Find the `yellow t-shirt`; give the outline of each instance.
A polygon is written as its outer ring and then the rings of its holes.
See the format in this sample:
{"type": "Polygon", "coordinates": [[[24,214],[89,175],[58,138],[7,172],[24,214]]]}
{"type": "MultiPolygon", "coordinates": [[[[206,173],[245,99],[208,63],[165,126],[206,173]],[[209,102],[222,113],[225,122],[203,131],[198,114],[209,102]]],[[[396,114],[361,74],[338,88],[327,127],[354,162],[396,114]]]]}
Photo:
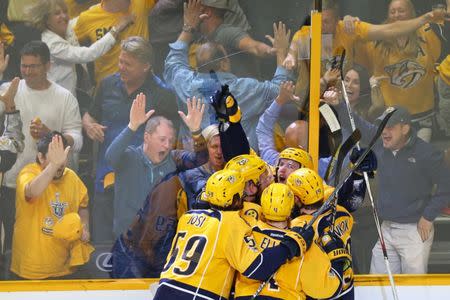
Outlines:
{"type": "MultiPolygon", "coordinates": [[[[321,66],[322,71],[321,76],[329,69],[331,60],[341,56],[338,50],[345,49],[346,53],[344,65],[344,71],[349,69],[353,65],[354,57],[354,47],[355,43],[366,40],[368,36],[370,25],[369,23],[361,22],[355,22],[355,30],[353,34],[349,34],[344,31],[344,25],[342,21],[339,21],[332,39],[332,47],[331,52],[333,56],[328,59],[323,60],[321,66]]],[[[298,77],[296,85],[296,94],[303,98],[306,97],[307,91],[309,91],[309,60],[298,60],[298,77]]],[[[295,33],[293,38],[292,43],[300,43],[306,39],[310,39],[310,26],[304,26],[295,33]]]]}
{"type": "Polygon", "coordinates": [[[78,211],[80,207],[87,207],[88,203],[87,189],[78,176],[71,170],[66,168],[61,179],[52,181],[41,196],[29,202],[25,198],[25,186],[43,171],[38,163],[33,163],[25,166],[19,174],[17,178],[16,203],[16,212],[13,238],[11,271],[24,278],[31,279],[42,279],[62,276],[72,273],[69,263],[71,243],[52,237],[52,226],[65,214],[78,211]],[[56,193],[59,193],[59,202],[56,198],[56,193]]]}
{"type": "MultiPolygon", "coordinates": [[[[115,13],[111,13],[106,11],[102,8],[102,4],[98,4],[93,6],[89,9],[81,13],[75,26],[74,30],[78,39],[82,43],[87,42],[91,44],[100,39],[126,14],[121,12],[115,13]]],[[[140,36],[148,40],[148,17],[149,13],[155,4],[155,0],[131,0],[129,12],[136,16],[134,23],[129,26],[118,36],[121,41],[131,36],[140,36]]],[[[99,58],[95,61],[95,77],[97,84],[104,78],[109,75],[113,74],[118,71],[118,57],[120,53],[120,41],[115,46],[104,55],[99,58]]]]}
{"type": "Polygon", "coordinates": [[[260,254],[255,247],[250,227],[239,215],[238,211],[196,210],[191,210],[184,214],[178,222],[177,233],[174,238],[171,251],[168,256],[166,264],[161,274],[160,286],[165,286],[186,292],[188,294],[197,293],[199,298],[209,297],[225,299],[229,297],[236,269],[239,272],[244,272],[260,254]]]}
{"type": "Polygon", "coordinates": [[[412,115],[429,112],[434,108],[434,76],[436,75],[435,66],[441,53],[441,43],[439,39],[427,24],[416,31],[418,38],[424,42],[419,42],[419,47],[415,53],[409,54],[398,47],[394,47],[389,51],[385,51],[384,47],[376,42],[370,42],[357,46],[358,56],[358,62],[367,67],[374,76],[388,76],[390,80],[381,80],[380,87],[386,106],[399,105],[405,107],[412,115]]]}
{"type": "Polygon", "coordinates": [[[98,3],[101,1],[97,0],[90,0],[80,4],[75,0],[65,0],[68,10],[69,18],[72,19],[80,15],[80,13],[86,10],[93,5],[98,3]]]}

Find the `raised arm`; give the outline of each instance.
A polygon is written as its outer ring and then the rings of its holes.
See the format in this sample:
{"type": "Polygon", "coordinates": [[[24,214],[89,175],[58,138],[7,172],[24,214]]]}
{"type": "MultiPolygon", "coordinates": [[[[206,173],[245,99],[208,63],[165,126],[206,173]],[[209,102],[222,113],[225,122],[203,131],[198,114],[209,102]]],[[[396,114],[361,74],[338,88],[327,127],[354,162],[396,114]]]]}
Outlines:
{"type": "Polygon", "coordinates": [[[15,110],[14,96],[15,96],[20,79],[18,78],[14,78],[6,93],[2,96],[0,96],[0,100],[5,104],[5,118],[4,125],[5,129],[2,136],[0,138],[0,172],[5,172],[13,166],[17,157],[17,153],[22,152],[24,147],[24,136],[22,132],[22,123],[19,111],[15,110]]]}
{"type": "Polygon", "coordinates": [[[70,146],[67,146],[64,150],[62,138],[58,135],[54,135],[49,145],[47,154],[43,157],[39,158],[42,164],[42,159],[47,161],[48,163],[41,173],[37,176],[25,186],[25,196],[27,201],[31,202],[35,200],[43,193],[55,176],[61,166],[65,164],[68,154],[70,150],[70,146]]]}
{"type": "Polygon", "coordinates": [[[369,27],[368,34],[368,39],[373,40],[392,39],[415,31],[416,30],[427,23],[434,22],[438,21],[433,12],[429,12],[413,19],[378,25],[373,24],[369,27]]]}
{"type": "Polygon", "coordinates": [[[47,43],[51,51],[51,55],[58,59],[72,63],[85,63],[92,62],[106,53],[113,47],[118,39],[119,34],[130,24],[133,22],[134,17],[131,15],[127,15],[122,18],[120,22],[115,26],[105,35],[100,39],[93,43],[89,47],[79,46],[74,46],[67,41],[62,39],[55,39],[46,32],[43,33],[43,41],[47,43]]]}
{"type": "Polygon", "coordinates": [[[3,74],[7,67],[9,62],[9,58],[10,58],[8,54],[5,55],[5,47],[3,43],[1,41],[0,44],[0,80],[3,78],[3,74]]]}
{"type": "Polygon", "coordinates": [[[290,101],[296,101],[300,99],[293,94],[295,88],[292,82],[283,82],[280,87],[279,95],[277,97],[261,116],[257,126],[256,131],[261,158],[271,165],[276,165],[280,153],[276,150],[273,133],[273,129],[280,113],[283,105],[290,101]]]}
{"type": "Polygon", "coordinates": [[[146,101],[146,97],[144,93],[139,93],[133,101],[130,111],[130,121],[127,127],[116,137],[108,148],[106,152],[105,157],[109,165],[116,169],[120,168],[123,156],[127,148],[131,143],[133,139],[134,135],[140,126],[146,122],[155,111],[151,110],[145,113],[146,101]]]}
{"type": "Polygon", "coordinates": [[[179,171],[190,169],[201,165],[207,162],[208,156],[205,140],[201,133],[201,123],[205,109],[205,105],[201,99],[197,99],[194,97],[187,100],[187,107],[188,111],[187,115],[181,111],[178,112],[181,118],[190,131],[194,141],[194,152],[184,151],[173,151],[173,157],[179,171]]]}
{"type": "Polygon", "coordinates": [[[189,46],[192,41],[194,32],[198,27],[202,18],[206,17],[201,14],[201,4],[200,0],[189,0],[189,2],[184,4],[184,25],[182,31],[177,39],[175,43],[170,44],[170,50],[165,62],[164,74],[163,75],[164,79],[168,85],[175,89],[176,84],[180,82],[188,82],[194,73],[189,64],[188,59],[188,52],[189,46]]]}

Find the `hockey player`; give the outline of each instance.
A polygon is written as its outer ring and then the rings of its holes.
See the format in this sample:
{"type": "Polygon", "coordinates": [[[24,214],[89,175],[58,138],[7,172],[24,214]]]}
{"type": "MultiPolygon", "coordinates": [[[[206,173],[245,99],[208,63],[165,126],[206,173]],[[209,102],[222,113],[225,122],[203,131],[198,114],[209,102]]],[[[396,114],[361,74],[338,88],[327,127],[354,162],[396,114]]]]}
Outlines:
{"type": "MultiPolygon", "coordinates": [[[[350,253],[350,236],[353,225],[353,217],[344,207],[337,205],[334,221],[333,219],[333,212],[331,208],[317,218],[313,225],[315,229],[316,234],[314,238],[314,243],[318,243],[328,255],[331,262],[332,268],[340,276],[341,282],[341,286],[332,297],[333,298],[345,296],[339,299],[353,299],[353,275],[352,262],[350,253]],[[336,244],[340,244],[341,247],[336,248],[336,244]],[[333,239],[334,234],[338,239],[333,239]]],[[[292,226],[304,225],[311,220],[313,214],[323,205],[324,199],[323,180],[315,171],[305,168],[300,168],[294,172],[288,177],[287,184],[294,194],[296,199],[301,204],[300,211],[301,215],[292,221],[292,226]]],[[[316,290],[305,287],[304,292],[311,298],[316,290]]]]}
{"type": "Polygon", "coordinates": [[[257,248],[249,226],[239,215],[239,211],[242,207],[245,182],[242,176],[238,172],[230,170],[222,170],[215,173],[208,179],[205,191],[205,197],[210,203],[212,208],[207,210],[191,210],[184,214],[179,221],[176,235],[164,269],[161,275],[160,284],[154,299],[158,300],[165,299],[228,299],[236,270],[249,278],[261,280],[267,280],[271,274],[285,262],[296,257],[303,257],[310,244],[315,232],[311,229],[295,228],[286,232],[279,245],[261,251],[257,248]]]}
{"type": "Polygon", "coordinates": [[[273,182],[273,177],[270,166],[269,166],[257,155],[246,154],[237,156],[232,159],[225,165],[225,169],[234,170],[240,172],[245,181],[245,185],[243,199],[244,203],[241,212],[241,216],[249,222],[253,221],[250,219],[258,220],[260,215],[261,208],[260,203],[260,198],[263,190],[273,182]]]}
{"type": "MultiPolygon", "coordinates": [[[[330,260],[325,252],[314,242],[302,260],[293,260],[284,265],[277,271],[275,275],[262,290],[259,296],[265,299],[306,299],[306,295],[303,291],[303,286],[309,286],[313,296],[318,298],[331,297],[340,287],[340,278],[342,274],[336,273],[336,270],[331,268],[330,260]]],[[[278,245],[289,227],[289,217],[294,204],[294,195],[287,185],[279,183],[274,183],[265,189],[262,195],[261,200],[262,211],[265,221],[259,220],[253,228],[253,234],[256,244],[255,246],[262,250],[278,245]]],[[[250,299],[260,285],[260,281],[249,279],[239,274],[237,278],[235,289],[235,298],[240,300],[250,299]]],[[[337,243],[332,244],[330,239],[329,249],[333,245],[335,245],[334,249],[338,248],[337,243]]]]}

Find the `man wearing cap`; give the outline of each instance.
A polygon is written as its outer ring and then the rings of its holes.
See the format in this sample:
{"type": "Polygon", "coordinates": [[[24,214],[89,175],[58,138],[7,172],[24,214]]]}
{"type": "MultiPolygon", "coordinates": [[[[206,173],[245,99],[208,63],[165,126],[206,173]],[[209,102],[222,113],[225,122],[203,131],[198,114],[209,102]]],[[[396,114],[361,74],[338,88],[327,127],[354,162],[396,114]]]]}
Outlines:
{"type": "MultiPolygon", "coordinates": [[[[378,162],[378,169],[377,173],[378,183],[377,209],[382,222],[381,228],[385,241],[389,260],[393,273],[426,273],[428,261],[434,234],[433,222],[440,212],[447,204],[448,196],[450,192],[450,172],[445,165],[443,159],[443,153],[428,143],[418,138],[414,129],[411,125],[411,116],[405,108],[398,106],[396,111],[389,120],[381,135],[381,140],[375,145],[374,149],[378,162]]],[[[370,273],[387,273],[379,239],[373,248],[370,273]]],[[[362,143],[368,143],[376,131],[377,127],[365,121],[357,115],[354,115],[356,126],[362,131],[362,143]]],[[[344,128],[351,128],[345,106],[341,103],[335,107],[344,128]]],[[[381,122],[381,116],[375,122],[381,122]]]]}
{"type": "Polygon", "coordinates": [[[188,209],[195,208],[197,197],[205,185],[209,177],[216,171],[223,169],[225,163],[222,151],[221,143],[218,126],[217,124],[213,124],[203,129],[202,134],[207,144],[208,154],[208,162],[199,167],[180,173],[180,178],[183,182],[183,186],[187,196],[188,205],[188,209]]]}
{"type": "MultiPolygon", "coordinates": [[[[89,241],[89,221],[87,189],[79,177],[71,170],[66,168],[68,155],[70,148],[61,133],[55,131],[48,134],[39,140],[37,146],[38,152],[35,163],[29,164],[22,169],[17,178],[16,209],[12,249],[11,271],[20,278],[31,279],[43,279],[51,277],[61,277],[71,274],[75,271],[73,267],[74,259],[79,260],[72,253],[74,242],[78,241],[85,242],[89,241]],[[73,213],[79,214],[77,227],[73,220],[73,213]],[[54,228],[59,228],[56,233],[54,236],[54,228]],[[65,234],[61,229],[69,230],[65,234]],[[67,214],[72,216],[65,220],[67,214]],[[74,227],[79,230],[73,231],[74,227]]],[[[89,247],[88,258],[93,249],[89,247]]]]}

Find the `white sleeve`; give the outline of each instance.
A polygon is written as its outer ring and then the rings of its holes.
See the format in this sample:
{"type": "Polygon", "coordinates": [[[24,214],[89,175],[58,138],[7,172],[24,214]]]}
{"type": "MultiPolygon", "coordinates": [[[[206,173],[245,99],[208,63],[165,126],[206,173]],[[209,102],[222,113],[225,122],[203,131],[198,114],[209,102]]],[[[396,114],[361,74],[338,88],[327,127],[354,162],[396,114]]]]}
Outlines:
{"type": "Polygon", "coordinates": [[[57,37],[47,32],[42,35],[42,39],[48,46],[50,50],[51,55],[56,58],[65,61],[72,63],[87,63],[95,60],[103,55],[111,49],[115,45],[116,41],[112,34],[109,32],[104,36],[88,47],[71,45],[68,41],[57,37]]]}
{"type": "Polygon", "coordinates": [[[68,97],[66,105],[64,112],[62,129],[62,133],[70,135],[73,138],[74,142],[72,149],[75,152],[79,152],[81,149],[83,144],[82,131],[81,119],[80,114],[78,103],[75,97],[70,93],[68,93],[68,97]]]}

